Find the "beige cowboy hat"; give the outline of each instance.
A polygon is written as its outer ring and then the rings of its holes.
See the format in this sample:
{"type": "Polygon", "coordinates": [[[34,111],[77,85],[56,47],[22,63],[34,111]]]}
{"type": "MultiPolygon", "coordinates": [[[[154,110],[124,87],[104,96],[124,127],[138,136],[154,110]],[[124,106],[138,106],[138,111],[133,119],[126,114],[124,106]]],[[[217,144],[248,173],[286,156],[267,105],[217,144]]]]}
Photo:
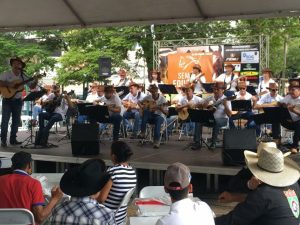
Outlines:
{"type": "Polygon", "coordinates": [[[300,176],[299,167],[294,161],[289,158],[285,157],[288,154],[285,155],[278,149],[275,147],[262,147],[258,153],[256,153],[246,150],[244,152],[246,164],[254,176],[263,182],[271,186],[278,187],[283,187],[291,185],[297,182],[300,176]]]}

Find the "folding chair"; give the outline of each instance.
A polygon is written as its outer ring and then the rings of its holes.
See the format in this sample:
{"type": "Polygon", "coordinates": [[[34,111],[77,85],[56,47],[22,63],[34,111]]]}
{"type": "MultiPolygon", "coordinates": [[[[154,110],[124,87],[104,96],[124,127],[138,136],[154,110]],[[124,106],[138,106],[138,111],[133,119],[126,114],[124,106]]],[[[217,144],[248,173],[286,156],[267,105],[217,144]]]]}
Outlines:
{"type": "MultiPolygon", "coordinates": [[[[129,202],[130,202],[130,200],[135,190],[135,186],[134,188],[132,188],[129,190],[128,191],[124,196],[123,199],[120,204],[116,211],[115,210],[115,215],[117,215],[117,214],[122,207],[127,207],[129,202]]],[[[127,217],[123,223],[125,225],[127,222],[127,217]]]]}
{"type": "Polygon", "coordinates": [[[33,224],[35,223],[33,214],[28,210],[27,209],[19,208],[4,208],[0,209],[0,225],[24,225],[33,224]]]}
{"type": "Polygon", "coordinates": [[[139,194],[139,198],[155,198],[155,197],[157,198],[162,197],[166,195],[169,195],[165,192],[164,187],[165,186],[146,186],[143,188],[142,189],[139,194]]]}

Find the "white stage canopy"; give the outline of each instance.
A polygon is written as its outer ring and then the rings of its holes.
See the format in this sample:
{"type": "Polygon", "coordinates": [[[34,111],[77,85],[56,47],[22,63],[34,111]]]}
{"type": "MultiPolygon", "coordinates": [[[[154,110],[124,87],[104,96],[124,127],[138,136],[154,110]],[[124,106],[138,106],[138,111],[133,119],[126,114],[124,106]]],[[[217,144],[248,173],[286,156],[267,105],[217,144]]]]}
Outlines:
{"type": "Polygon", "coordinates": [[[199,22],[215,20],[230,20],[246,18],[268,18],[275,17],[296,16],[300,16],[300,0],[199,0],[0,0],[0,31],[17,31],[45,29],[78,28],[104,26],[132,25],[157,24],[187,22],[199,22]]]}

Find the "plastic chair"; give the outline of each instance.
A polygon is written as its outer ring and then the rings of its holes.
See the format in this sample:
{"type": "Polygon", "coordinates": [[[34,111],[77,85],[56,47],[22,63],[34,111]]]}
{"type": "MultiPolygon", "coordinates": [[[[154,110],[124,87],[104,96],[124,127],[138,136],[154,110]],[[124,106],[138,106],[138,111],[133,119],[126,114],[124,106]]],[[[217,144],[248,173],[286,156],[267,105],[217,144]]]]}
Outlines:
{"type": "Polygon", "coordinates": [[[22,225],[35,224],[34,217],[32,213],[29,210],[21,208],[4,208],[0,209],[0,224],[3,225],[22,225]]]}
{"type": "Polygon", "coordinates": [[[139,194],[139,198],[157,198],[162,197],[168,195],[165,191],[164,188],[164,186],[147,186],[143,188],[142,189],[139,194]]]}
{"type": "MultiPolygon", "coordinates": [[[[124,195],[123,199],[120,204],[116,211],[115,210],[115,214],[116,216],[119,211],[121,207],[123,207],[127,206],[135,190],[135,186],[134,188],[132,188],[124,195]]],[[[123,224],[126,224],[127,223],[127,219],[126,218],[123,224]]]]}

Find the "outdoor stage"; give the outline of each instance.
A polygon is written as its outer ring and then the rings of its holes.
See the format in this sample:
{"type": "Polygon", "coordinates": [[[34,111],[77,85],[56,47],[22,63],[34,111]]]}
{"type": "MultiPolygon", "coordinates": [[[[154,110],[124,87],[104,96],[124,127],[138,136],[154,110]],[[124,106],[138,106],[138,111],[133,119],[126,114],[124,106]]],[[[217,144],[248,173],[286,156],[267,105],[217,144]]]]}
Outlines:
{"type": "MultiPolygon", "coordinates": [[[[203,146],[201,150],[193,151],[186,147],[192,142],[192,137],[183,137],[183,140],[178,141],[178,135],[173,135],[166,144],[161,145],[159,149],[154,149],[150,143],[148,143],[141,145],[138,140],[124,139],[131,146],[134,153],[130,161],[131,164],[137,169],[144,169],[149,171],[149,184],[156,185],[162,185],[163,171],[172,163],[177,162],[181,162],[187,165],[193,173],[206,175],[206,181],[205,183],[207,191],[213,188],[217,192],[219,180],[219,175],[235,175],[242,167],[224,166],[222,162],[221,155],[222,148],[218,148],[214,150],[209,150],[203,146]]],[[[49,142],[59,146],[57,148],[39,149],[23,149],[18,146],[9,146],[6,148],[0,148],[0,157],[10,157],[16,152],[23,150],[31,153],[34,160],[37,161],[42,161],[55,162],[56,166],[56,172],[63,172],[67,168],[69,163],[81,163],[89,158],[100,158],[104,160],[107,165],[112,165],[110,158],[110,150],[111,140],[101,140],[100,147],[100,154],[96,156],[73,156],[71,150],[71,142],[68,138],[58,142],[65,133],[58,132],[50,134],[49,142]]],[[[18,135],[18,140],[23,140],[28,137],[30,133],[22,131],[18,135]]],[[[300,157],[297,155],[292,157],[297,161],[299,161],[300,157]]]]}

